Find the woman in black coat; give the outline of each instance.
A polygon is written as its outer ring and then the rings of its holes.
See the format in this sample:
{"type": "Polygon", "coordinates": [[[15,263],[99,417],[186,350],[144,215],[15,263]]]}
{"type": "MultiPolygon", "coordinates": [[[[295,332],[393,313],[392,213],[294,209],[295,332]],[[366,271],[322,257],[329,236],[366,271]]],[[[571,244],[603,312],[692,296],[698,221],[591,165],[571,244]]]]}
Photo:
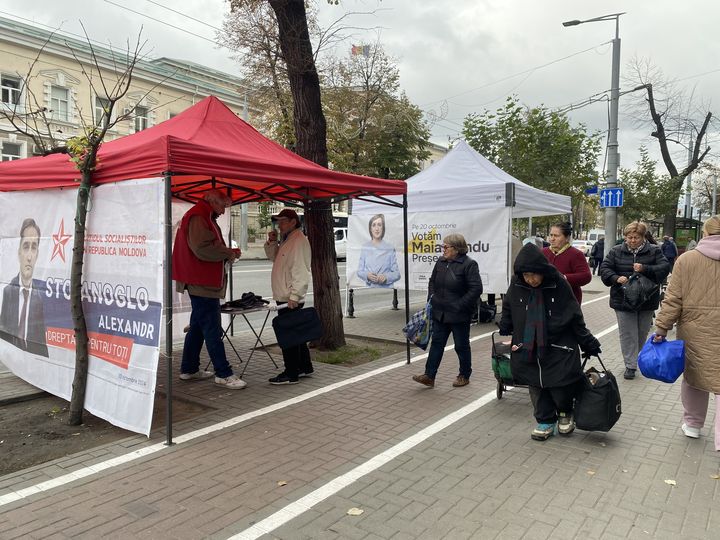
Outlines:
{"type": "Polygon", "coordinates": [[[452,386],[459,387],[467,385],[472,371],[471,362],[471,351],[469,337],[471,318],[482,291],[482,283],[477,262],[467,257],[467,243],[461,234],[449,234],[443,240],[443,255],[434,266],[429,282],[428,294],[431,299],[433,320],[432,339],[424,374],[412,376],[416,382],[432,387],[450,334],[453,333],[454,347],[459,359],[459,373],[452,386]]]}
{"type": "Polygon", "coordinates": [[[613,247],[600,266],[599,274],[605,286],[610,286],[610,307],[615,310],[618,323],[618,333],[625,366],[624,379],[634,379],[636,372],[638,354],[648,336],[652,322],[653,312],[658,308],[660,300],[659,285],[664,282],[670,270],[670,265],[660,247],[647,241],[646,236],[647,228],[643,222],[632,222],[625,227],[624,232],[625,241],[613,247]],[[623,287],[634,273],[639,273],[657,285],[657,289],[641,306],[631,307],[625,301],[623,287]]]}
{"type": "Polygon", "coordinates": [[[572,433],[575,427],[573,416],[574,401],[583,376],[580,359],[580,346],[587,355],[599,355],[601,345],[586,327],[582,312],[569,284],[534,244],[527,244],[522,248],[514,263],[514,275],[504,299],[501,319],[499,325],[500,335],[512,335],[511,372],[515,383],[528,385],[537,425],[530,436],[536,440],[545,440],[553,434],[557,421],[558,433],[565,435],[572,433]]]}

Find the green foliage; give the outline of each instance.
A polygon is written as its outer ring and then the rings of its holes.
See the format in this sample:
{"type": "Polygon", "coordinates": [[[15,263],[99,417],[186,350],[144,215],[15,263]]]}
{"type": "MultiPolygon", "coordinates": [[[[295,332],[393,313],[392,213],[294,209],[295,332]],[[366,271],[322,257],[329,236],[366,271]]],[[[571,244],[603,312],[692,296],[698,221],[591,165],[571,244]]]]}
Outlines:
{"type": "Polygon", "coordinates": [[[588,134],[584,125],[572,126],[566,116],[541,106],[528,108],[520,104],[516,96],[507,97],[505,105],[492,112],[488,110],[468,115],[464,120],[462,134],[467,143],[499,167],[516,178],[536,188],[572,196],[574,209],[578,207],[581,200],[588,200],[584,193],[586,185],[597,181],[598,175],[595,167],[600,153],[600,134],[588,134]]]}
{"type": "Polygon", "coordinates": [[[678,193],[673,187],[673,183],[668,175],[659,175],[656,170],[657,161],[650,159],[646,146],[640,146],[640,157],[634,169],[621,169],[619,177],[619,185],[625,189],[624,198],[624,204],[622,210],[623,222],[628,223],[635,220],[662,219],[668,213],[674,214],[677,205],[678,193]]]}
{"type": "Polygon", "coordinates": [[[262,202],[258,204],[258,224],[261,229],[266,229],[272,225],[272,214],[270,208],[270,202],[262,202]]]}
{"type": "Polygon", "coordinates": [[[368,56],[351,56],[348,60],[336,62],[329,70],[324,80],[323,105],[328,127],[328,149],[329,159],[336,169],[355,173],[394,179],[405,179],[418,172],[420,163],[430,155],[427,149],[430,132],[421,112],[399,89],[399,72],[393,60],[387,56],[379,45],[373,45],[368,56]]]}

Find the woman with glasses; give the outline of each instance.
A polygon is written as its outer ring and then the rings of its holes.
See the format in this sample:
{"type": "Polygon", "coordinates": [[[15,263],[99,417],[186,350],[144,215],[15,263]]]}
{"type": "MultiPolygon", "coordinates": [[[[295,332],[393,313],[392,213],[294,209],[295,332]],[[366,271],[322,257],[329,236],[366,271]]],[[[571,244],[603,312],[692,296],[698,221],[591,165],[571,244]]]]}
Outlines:
{"type": "Polygon", "coordinates": [[[572,228],[569,222],[555,223],[551,228],[549,238],[550,246],[543,248],[543,252],[548,260],[568,282],[578,303],[582,304],[582,286],[588,284],[592,279],[592,274],[585,256],[579,249],[572,247],[571,243],[572,235],[572,228]]]}
{"type": "Polygon", "coordinates": [[[482,290],[482,285],[477,262],[467,256],[467,242],[461,234],[448,234],[443,240],[441,257],[434,266],[429,282],[428,296],[431,300],[433,315],[432,339],[424,374],[413,376],[413,380],[428,387],[434,386],[436,376],[450,333],[453,335],[454,347],[459,359],[459,372],[452,386],[459,387],[467,385],[472,371],[471,362],[471,351],[469,337],[471,319],[482,290]]]}
{"type": "Polygon", "coordinates": [[[646,236],[647,228],[644,223],[635,221],[627,225],[624,230],[625,241],[611,249],[601,265],[599,273],[604,284],[610,287],[610,307],[616,311],[620,344],[625,366],[624,378],[630,380],[635,378],[638,354],[647,338],[652,323],[653,313],[658,307],[660,302],[659,285],[665,281],[670,269],[669,263],[658,246],[647,241],[646,236]],[[641,274],[659,286],[640,306],[630,306],[625,300],[624,286],[635,273],[641,274]]]}

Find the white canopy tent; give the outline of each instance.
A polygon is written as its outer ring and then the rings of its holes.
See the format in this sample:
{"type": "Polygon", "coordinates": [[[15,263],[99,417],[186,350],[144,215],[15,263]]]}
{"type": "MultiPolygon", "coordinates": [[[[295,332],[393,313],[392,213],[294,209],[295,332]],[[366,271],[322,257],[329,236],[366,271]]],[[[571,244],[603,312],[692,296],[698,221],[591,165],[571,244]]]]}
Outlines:
{"type": "Polygon", "coordinates": [[[468,255],[478,261],[485,292],[502,293],[507,289],[511,272],[511,251],[512,219],[567,214],[571,213],[571,197],[541,190],[521,182],[499,168],[462,140],[440,160],[408,180],[407,196],[408,230],[403,238],[400,212],[402,208],[386,207],[360,200],[355,200],[349,223],[347,255],[347,275],[349,288],[375,287],[425,289],[433,266],[441,252],[442,237],[452,233],[462,233],[470,247],[468,255]],[[404,244],[409,258],[409,277],[395,273],[396,280],[392,284],[378,285],[363,280],[365,263],[372,247],[368,239],[370,218],[383,213],[385,224],[384,243],[394,246],[398,260],[404,253],[404,244]]]}
{"type": "MultiPolygon", "coordinates": [[[[571,197],[541,190],[528,185],[516,179],[498,167],[472,148],[464,141],[460,140],[441,160],[407,180],[408,186],[408,212],[443,212],[459,210],[476,210],[511,206],[513,218],[524,218],[564,214],[571,213],[571,197]],[[514,206],[507,200],[507,184],[514,184],[514,206]]],[[[377,205],[362,201],[354,201],[353,206],[353,214],[366,214],[371,212],[377,205]]],[[[403,208],[391,210],[401,212],[403,208]]],[[[392,211],[386,208],[385,213],[392,211]]]]}

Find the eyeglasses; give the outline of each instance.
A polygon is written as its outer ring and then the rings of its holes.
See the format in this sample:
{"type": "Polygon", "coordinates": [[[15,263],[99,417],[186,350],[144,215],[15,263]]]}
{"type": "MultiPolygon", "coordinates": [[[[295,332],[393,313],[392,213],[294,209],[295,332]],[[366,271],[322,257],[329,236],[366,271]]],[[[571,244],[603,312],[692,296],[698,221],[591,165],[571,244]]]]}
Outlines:
{"type": "Polygon", "coordinates": [[[449,245],[443,244],[441,246],[443,250],[448,249],[450,249],[454,247],[449,245]]]}

